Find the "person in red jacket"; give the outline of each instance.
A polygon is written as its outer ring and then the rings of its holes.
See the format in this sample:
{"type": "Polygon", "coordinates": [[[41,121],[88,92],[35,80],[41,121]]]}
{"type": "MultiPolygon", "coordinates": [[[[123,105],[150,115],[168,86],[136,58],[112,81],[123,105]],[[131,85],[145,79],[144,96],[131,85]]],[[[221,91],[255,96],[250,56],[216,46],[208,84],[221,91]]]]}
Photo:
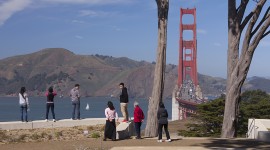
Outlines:
{"type": "Polygon", "coordinates": [[[141,130],[140,127],[141,129],[141,125],[142,123],[144,118],[144,114],[141,108],[140,109],[139,104],[136,100],[134,103],[134,122],[137,136],[136,139],[141,139],[141,133],[140,135],[141,130]]]}

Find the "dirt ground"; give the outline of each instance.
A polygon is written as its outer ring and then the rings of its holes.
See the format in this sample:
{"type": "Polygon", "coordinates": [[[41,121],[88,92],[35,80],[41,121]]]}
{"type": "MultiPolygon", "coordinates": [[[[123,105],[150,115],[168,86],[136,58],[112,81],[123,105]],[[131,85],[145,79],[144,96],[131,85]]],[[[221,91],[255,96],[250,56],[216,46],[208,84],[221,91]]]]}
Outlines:
{"type": "Polygon", "coordinates": [[[265,143],[252,140],[242,139],[229,139],[193,138],[186,138],[182,139],[176,136],[179,129],[185,129],[185,123],[190,122],[189,120],[185,121],[181,121],[171,122],[169,125],[169,130],[172,137],[173,141],[169,143],[165,142],[161,143],[158,143],[156,138],[152,139],[143,139],[139,140],[131,139],[116,141],[102,141],[102,135],[103,125],[95,126],[90,126],[67,128],[46,129],[24,130],[1,131],[0,136],[0,140],[2,137],[2,144],[0,141],[0,150],[42,150],[105,150],[109,149],[113,147],[125,147],[129,146],[133,147],[138,146],[164,146],[169,147],[174,146],[190,146],[210,148],[216,147],[237,148],[243,148],[266,149],[270,149],[270,143],[265,143]],[[82,133],[87,130],[90,133],[86,136],[82,133]]]}

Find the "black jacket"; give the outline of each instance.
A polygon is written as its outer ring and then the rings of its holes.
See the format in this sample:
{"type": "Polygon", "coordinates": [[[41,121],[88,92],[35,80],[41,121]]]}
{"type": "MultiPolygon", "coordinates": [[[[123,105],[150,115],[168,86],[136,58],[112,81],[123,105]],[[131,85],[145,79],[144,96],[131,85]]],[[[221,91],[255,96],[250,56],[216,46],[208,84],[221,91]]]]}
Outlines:
{"type": "Polygon", "coordinates": [[[129,102],[128,98],[128,94],[127,89],[126,87],[123,87],[122,90],[120,97],[120,103],[128,103],[129,102]]]}
{"type": "Polygon", "coordinates": [[[160,124],[168,124],[168,113],[166,109],[164,108],[159,108],[158,111],[157,116],[159,125],[160,124]]]}

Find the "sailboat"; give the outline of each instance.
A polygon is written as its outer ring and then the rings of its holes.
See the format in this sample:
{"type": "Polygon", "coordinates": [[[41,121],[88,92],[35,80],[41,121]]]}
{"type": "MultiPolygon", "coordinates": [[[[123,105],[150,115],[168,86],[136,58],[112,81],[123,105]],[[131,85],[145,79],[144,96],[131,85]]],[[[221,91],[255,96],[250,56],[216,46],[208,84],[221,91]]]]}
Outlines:
{"type": "Polygon", "coordinates": [[[89,110],[89,105],[88,102],[85,109],[88,110],[89,110]]]}

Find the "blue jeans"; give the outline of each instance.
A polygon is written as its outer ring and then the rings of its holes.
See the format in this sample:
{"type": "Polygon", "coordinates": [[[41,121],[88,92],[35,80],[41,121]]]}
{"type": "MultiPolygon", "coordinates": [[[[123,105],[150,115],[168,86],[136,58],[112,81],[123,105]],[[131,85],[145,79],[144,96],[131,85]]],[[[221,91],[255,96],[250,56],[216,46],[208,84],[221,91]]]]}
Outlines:
{"type": "Polygon", "coordinates": [[[23,115],[25,112],[25,119],[26,123],[28,120],[27,109],[27,105],[20,105],[21,116],[21,120],[23,123],[24,119],[23,115]]]}
{"type": "Polygon", "coordinates": [[[51,111],[52,113],[53,119],[55,119],[54,107],[54,103],[47,103],[46,108],[46,119],[48,119],[49,110],[51,107],[51,111]]]}
{"type": "Polygon", "coordinates": [[[72,115],[72,119],[75,119],[75,111],[77,111],[77,119],[80,119],[80,101],[72,101],[73,109],[72,115]]]}

